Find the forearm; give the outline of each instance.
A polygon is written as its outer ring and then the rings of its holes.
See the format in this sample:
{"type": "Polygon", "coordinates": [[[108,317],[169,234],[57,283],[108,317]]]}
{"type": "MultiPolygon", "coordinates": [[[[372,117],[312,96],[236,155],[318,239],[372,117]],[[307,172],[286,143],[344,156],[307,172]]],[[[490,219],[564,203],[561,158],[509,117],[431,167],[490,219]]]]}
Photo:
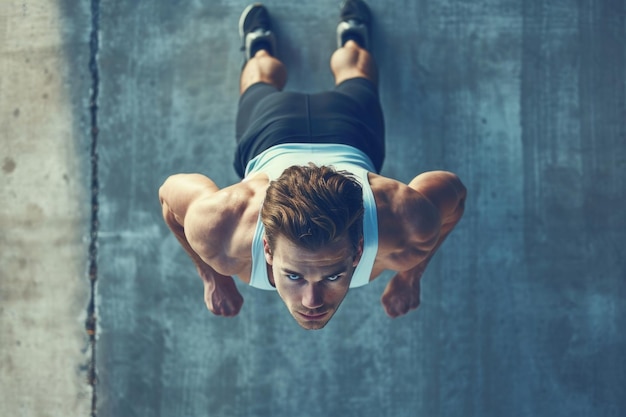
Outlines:
{"type": "Polygon", "coordinates": [[[456,225],[462,216],[459,216],[456,220],[451,222],[447,223],[441,227],[441,232],[437,241],[426,257],[411,269],[398,273],[400,275],[409,280],[419,280],[423,274],[432,258],[456,225]]]}
{"type": "Polygon", "coordinates": [[[197,253],[190,245],[185,234],[184,227],[179,222],[174,214],[170,209],[168,205],[165,201],[162,201],[163,219],[182,247],[192,260],[196,267],[198,269],[203,280],[217,274],[197,253]]]}

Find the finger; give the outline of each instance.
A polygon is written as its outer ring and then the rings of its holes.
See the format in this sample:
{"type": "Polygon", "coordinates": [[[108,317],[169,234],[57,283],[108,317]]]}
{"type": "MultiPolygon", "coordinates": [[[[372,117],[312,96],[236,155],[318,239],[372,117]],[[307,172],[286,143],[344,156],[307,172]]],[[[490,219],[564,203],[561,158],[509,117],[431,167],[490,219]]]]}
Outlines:
{"type": "Polygon", "coordinates": [[[387,308],[385,309],[388,316],[393,319],[405,314],[406,313],[401,312],[394,308],[387,308]]]}
{"type": "Polygon", "coordinates": [[[390,318],[395,318],[403,314],[402,309],[400,306],[401,302],[394,297],[390,297],[383,300],[382,303],[386,313],[390,318]]]}
{"type": "Polygon", "coordinates": [[[213,299],[213,305],[215,306],[215,310],[220,312],[217,314],[227,317],[231,317],[236,316],[239,312],[243,304],[243,298],[240,295],[231,297],[221,298],[218,300],[213,299]]]}

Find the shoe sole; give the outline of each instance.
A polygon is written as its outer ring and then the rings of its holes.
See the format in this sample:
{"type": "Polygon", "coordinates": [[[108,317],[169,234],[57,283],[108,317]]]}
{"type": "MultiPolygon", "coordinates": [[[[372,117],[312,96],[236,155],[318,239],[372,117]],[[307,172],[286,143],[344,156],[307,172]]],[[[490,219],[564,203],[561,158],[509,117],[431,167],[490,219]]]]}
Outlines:
{"type": "Polygon", "coordinates": [[[252,9],[259,6],[262,6],[262,3],[258,2],[249,5],[245,8],[240,17],[239,22],[239,31],[240,37],[243,42],[244,34],[244,23],[247,16],[252,9]]]}
{"type": "MultiPolygon", "coordinates": [[[[372,19],[372,15],[371,10],[367,2],[363,1],[356,1],[356,3],[360,3],[364,6],[361,8],[357,7],[360,11],[364,11],[364,17],[367,19],[358,19],[362,22],[367,26],[371,24],[372,19]]],[[[341,5],[340,8],[342,10],[348,2],[348,0],[344,0],[341,5]]],[[[343,22],[343,20],[340,15],[340,20],[341,18],[343,22]]]]}

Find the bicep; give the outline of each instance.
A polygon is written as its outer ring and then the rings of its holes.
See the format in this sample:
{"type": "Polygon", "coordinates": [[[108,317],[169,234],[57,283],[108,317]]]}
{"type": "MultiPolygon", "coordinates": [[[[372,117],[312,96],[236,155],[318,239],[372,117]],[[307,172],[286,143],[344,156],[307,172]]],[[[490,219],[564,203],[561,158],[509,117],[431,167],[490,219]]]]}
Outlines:
{"type": "Polygon", "coordinates": [[[441,234],[441,217],[438,209],[431,201],[410,187],[405,186],[400,188],[394,196],[394,202],[391,219],[387,224],[392,229],[385,234],[389,237],[388,243],[389,253],[392,260],[394,271],[404,271],[410,269],[421,262],[432,250],[436,245],[441,234]]]}

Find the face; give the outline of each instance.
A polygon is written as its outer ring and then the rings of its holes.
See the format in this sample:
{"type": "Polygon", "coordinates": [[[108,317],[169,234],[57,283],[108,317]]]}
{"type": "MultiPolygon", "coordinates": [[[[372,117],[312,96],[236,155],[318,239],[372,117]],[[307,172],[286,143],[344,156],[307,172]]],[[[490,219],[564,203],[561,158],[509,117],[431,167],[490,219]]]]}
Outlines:
{"type": "Polygon", "coordinates": [[[352,276],[362,253],[361,249],[355,254],[348,239],[314,252],[299,247],[280,235],[276,240],[275,249],[270,253],[269,245],[264,241],[266,262],[271,266],[276,289],[292,315],[302,327],[309,330],[320,329],[325,326],[337,310],[347,293],[352,276]]]}

